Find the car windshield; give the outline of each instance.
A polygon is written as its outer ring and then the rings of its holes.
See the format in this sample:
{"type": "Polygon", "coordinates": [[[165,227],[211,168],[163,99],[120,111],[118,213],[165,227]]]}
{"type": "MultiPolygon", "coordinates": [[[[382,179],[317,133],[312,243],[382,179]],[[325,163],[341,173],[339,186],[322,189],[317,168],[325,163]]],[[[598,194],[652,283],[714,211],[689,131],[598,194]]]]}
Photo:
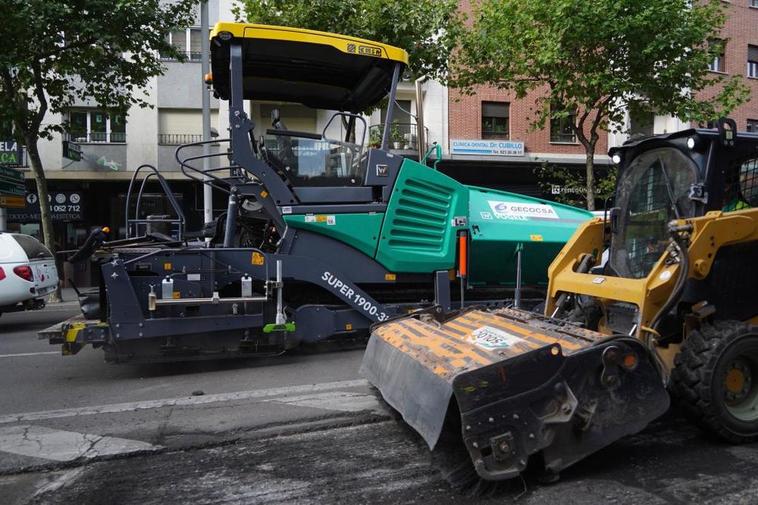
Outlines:
{"type": "Polygon", "coordinates": [[[319,140],[294,136],[266,136],[264,144],[267,158],[271,162],[286,170],[295,186],[335,186],[358,185],[362,184],[365,173],[365,163],[361,163],[362,147],[356,144],[331,140],[319,140]]]}
{"type": "Polygon", "coordinates": [[[691,185],[696,182],[697,174],[695,163],[675,148],[661,148],[642,153],[632,161],[624,172],[618,184],[616,204],[620,209],[617,231],[612,238],[610,262],[613,269],[621,276],[635,278],[646,277],[667,246],[669,238],[667,227],[668,222],[678,217],[691,217],[694,213],[694,203],[688,197],[691,185]]]}

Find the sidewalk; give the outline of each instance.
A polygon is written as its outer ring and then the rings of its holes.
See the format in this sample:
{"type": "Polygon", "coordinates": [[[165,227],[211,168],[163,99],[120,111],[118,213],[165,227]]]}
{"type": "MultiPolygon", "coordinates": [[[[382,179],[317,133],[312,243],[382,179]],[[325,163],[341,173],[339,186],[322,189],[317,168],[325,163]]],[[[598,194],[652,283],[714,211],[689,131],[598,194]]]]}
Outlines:
{"type": "Polygon", "coordinates": [[[73,288],[61,288],[61,302],[47,302],[45,309],[70,309],[78,306],[78,298],[76,293],[73,288]]]}

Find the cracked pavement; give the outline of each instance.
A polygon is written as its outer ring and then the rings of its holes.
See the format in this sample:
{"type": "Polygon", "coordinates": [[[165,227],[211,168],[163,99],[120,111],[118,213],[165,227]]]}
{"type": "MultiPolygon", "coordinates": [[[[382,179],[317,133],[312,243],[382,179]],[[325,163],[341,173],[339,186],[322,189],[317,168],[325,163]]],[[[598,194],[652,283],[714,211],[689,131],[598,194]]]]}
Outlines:
{"type": "MultiPolygon", "coordinates": [[[[44,312],[37,314],[5,314],[0,321],[0,355],[21,355],[0,360],[0,382],[5,388],[0,400],[0,501],[3,505],[120,503],[125,505],[216,504],[344,504],[431,503],[438,505],[471,503],[472,499],[454,494],[430,465],[427,448],[413,432],[398,423],[373,396],[357,373],[363,351],[291,354],[274,360],[138,366],[105,365],[99,352],[87,349],[74,358],[47,354],[51,348],[36,339],[35,330],[62,316],[44,312]]],[[[504,487],[497,496],[472,501],[477,503],[645,504],[758,504],[758,445],[730,446],[713,440],[672,412],[638,435],[627,437],[565,471],[555,485],[542,485],[528,479],[504,487]]]]}

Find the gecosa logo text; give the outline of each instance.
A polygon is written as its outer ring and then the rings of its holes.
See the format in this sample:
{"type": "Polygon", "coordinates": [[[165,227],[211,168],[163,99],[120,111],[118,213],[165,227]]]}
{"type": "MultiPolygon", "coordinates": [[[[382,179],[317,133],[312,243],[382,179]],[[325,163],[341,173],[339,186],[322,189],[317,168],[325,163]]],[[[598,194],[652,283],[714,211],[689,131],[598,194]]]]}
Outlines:
{"type": "Polygon", "coordinates": [[[499,219],[516,220],[527,220],[531,218],[540,219],[560,219],[552,206],[547,204],[536,204],[501,201],[487,201],[495,217],[499,219]]]}

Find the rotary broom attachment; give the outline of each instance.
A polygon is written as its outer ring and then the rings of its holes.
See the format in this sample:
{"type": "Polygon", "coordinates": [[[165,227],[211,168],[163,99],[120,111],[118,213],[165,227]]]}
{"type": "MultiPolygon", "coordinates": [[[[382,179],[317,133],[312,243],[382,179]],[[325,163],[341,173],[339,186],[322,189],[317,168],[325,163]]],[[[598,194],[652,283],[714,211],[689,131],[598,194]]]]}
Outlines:
{"type": "Polygon", "coordinates": [[[667,410],[670,401],[656,366],[642,343],[626,336],[608,336],[525,311],[505,308],[493,310],[465,310],[440,321],[429,312],[407,316],[374,327],[362,365],[362,374],[379,390],[382,396],[425,441],[447,480],[458,489],[469,488],[479,480],[495,481],[515,478],[536,461],[548,475],[557,477],[558,472],[625,435],[636,433],[667,410]]]}

